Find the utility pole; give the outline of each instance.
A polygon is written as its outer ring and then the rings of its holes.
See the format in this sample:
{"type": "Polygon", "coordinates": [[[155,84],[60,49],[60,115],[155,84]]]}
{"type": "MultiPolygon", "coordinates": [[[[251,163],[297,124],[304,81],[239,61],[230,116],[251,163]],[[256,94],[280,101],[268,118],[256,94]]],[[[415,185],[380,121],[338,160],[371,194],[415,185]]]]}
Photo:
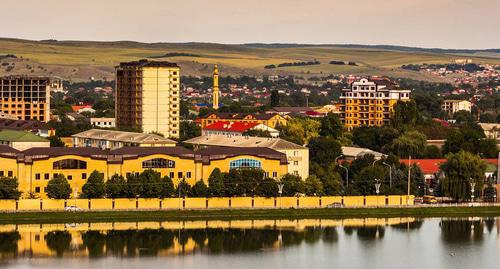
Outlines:
{"type": "Polygon", "coordinates": [[[408,172],[407,189],[407,205],[409,205],[410,195],[410,186],[411,172],[410,174],[411,170],[411,155],[409,155],[408,164],[408,172]]]}

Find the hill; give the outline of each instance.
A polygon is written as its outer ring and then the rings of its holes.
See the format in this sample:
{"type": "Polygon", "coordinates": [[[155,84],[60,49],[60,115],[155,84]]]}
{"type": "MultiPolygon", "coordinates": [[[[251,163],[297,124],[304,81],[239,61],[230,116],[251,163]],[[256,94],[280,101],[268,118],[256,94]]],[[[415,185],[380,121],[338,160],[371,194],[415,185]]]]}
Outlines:
{"type": "Polygon", "coordinates": [[[383,75],[425,80],[440,80],[427,74],[401,69],[402,64],[449,63],[458,58],[470,58],[477,63],[485,63],[500,64],[500,53],[499,49],[483,50],[464,50],[430,49],[395,46],[340,45],[278,44],[245,44],[237,45],[206,43],[145,43],[129,41],[100,42],[96,41],[68,41],[46,40],[40,41],[0,38],[0,75],[17,74],[50,75],[76,81],[88,80],[91,76],[97,79],[114,79],[114,66],[120,62],[148,58],[176,62],[181,66],[183,75],[209,75],[212,69],[212,64],[219,64],[223,75],[284,75],[291,74],[305,76],[339,74],[383,75]],[[322,64],[301,66],[297,65],[268,69],[264,66],[309,61],[318,60],[322,64]],[[354,61],[357,65],[331,65],[329,61],[354,61]]]}

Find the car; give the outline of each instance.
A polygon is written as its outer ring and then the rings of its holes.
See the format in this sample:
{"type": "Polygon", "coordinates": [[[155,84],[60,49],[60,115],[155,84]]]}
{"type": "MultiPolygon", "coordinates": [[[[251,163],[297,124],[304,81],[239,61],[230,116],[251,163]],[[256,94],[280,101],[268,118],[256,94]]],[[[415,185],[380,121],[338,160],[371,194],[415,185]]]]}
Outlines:
{"type": "Polygon", "coordinates": [[[326,206],[328,208],[343,208],[344,206],[345,205],[339,202],[335,202],[326,206]]]}
{"type": "Polygon", "coordinates": [[[423,203],[426,204],[436,204],[437,202],[437,200],[435,196],[428,195],[424,195],[426,196],[423,196],[423,203]]]}
{"type": "Polygon", "coordinates": [[[64,209],[65,211],[70,212],[77,212],[82,211],[82,209],[76,206],[66,206],[64,209]]]}

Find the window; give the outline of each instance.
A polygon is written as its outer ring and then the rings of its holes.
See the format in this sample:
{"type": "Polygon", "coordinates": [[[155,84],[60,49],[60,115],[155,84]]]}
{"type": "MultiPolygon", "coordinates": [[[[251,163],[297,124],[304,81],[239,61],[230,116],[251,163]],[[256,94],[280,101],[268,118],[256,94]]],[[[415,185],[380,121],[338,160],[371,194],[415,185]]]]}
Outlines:
{"type": "Polygon", "coordinates": [[[82,177],[81,175],[82,179],[86,179],[87,178],[87,174],[86,173],[82,173],[82,177]]]}
{"type": "Polygon", "coordinates": [[[230,169],[241,168],[261,168],[261,162],[257,160],[247,159],[238,159],[240,160],[231,161],[230,164],[230,169]]]}
{"type": "Polygon", "coordinates": [[[87,163],[84,161],[73,159],[65,159],[63,160],[57,161],[53,163],[53,169],[86,169],[87,167],[87,163]]]}
{"type": "Polygon", "coordinates": [[[36,173],[35,175],[35,179],[37,180],[41,180],[39,179],[41,178],[39,173],[36,173]]]}
{"type": "Polygon", "coordinates": [[[142,167],[147,169],[148,168],[174,168],[175,166],[175,161],[173,161],[161,158],[154,158],[156,159],[147,160],[142,162],[142,167]]]}
{"type": "Polygon", "coordinates": [[[0,171],[0,177],[3,177],[4,175],[4,171],[0,171]]]}
{"type": "Polygon", "coordinates": [[[174,177],[174,172],[170,172],[169,175],[169,176],[172,180],[174,177]]]}
{"type": "Polygon", "coordinates": [[[40,187],[35,187],[35,193],[40,193],[40,187]]]}
{"type": "Polygon", "coordinates": [[[8,177],[13,177],[13,171],[8,171],[8,177]]]}
{"type": "Polygon", "coordinates": [[[49,173],[45,173],[44,175],[44,179],[47,180],[50,178],[50,177],[49,173]]]}
{"type": "Polygon", "coordinates": [[[182,172],[178,172],[178,177],[180,180],[183,176],[183,173],[182,172]]]}
{"type": "Polygon", "coordinates": [[[186,172],[186,176],[187,178],[191,178],[191,172],[186,172]]]}
{"type": "Polygon", "coordinates": [[[298,161],[294,161],[293,165],[294,164],[296,166],[300,165],[299,164],[298,161]]]}
{"type": "Polygon", "coordinates": [[[68,175],[67,178],[68,180],[72,180],[72,175],[68,175]]]}
{"type": "Polygon", "coordinates": [[[273,172],[272,175],[273,178],[275,178],[279,175],[278,174],[277,172],[273,172]]]}

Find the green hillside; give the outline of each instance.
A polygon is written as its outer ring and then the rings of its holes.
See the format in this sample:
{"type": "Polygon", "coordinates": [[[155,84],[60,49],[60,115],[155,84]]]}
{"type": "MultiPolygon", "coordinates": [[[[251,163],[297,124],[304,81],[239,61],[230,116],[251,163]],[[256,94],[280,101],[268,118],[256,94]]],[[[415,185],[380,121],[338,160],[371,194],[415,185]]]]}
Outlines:
{"type": "Polygon", "coordinates": [[[346,74],[383,75],[429,80],[438,79],[425,74],[399,69],[402,64],[435,63],[448,63],[458,58],[472,58],[474,62],[500,64],[500,54],[496,50],[474,51],[428,50],[406,47],[347,45],[292,45],[284,46],[262,45],[232,45],[201,43],[143,43],[127,41],[109,42],[75,41],[33,41],[13,39],[0,39],[0,75],[17,74],[48,75],[56,76],[77,81],[86,80],[90,77],[97,79],[112,79],[114,67],[120,62],[147,58],[177,62],[181,67],[184,75],[210,75],[212,64],[220,64],[223,75],[231,75],[292,74],[304,76],[321,75],[340,73],[346,74]],[[321,65],[283,67],[272,69],[264,69],[265,65],[316,60],[321,61],[321,65]],[[356,62],[356,66],[328,64],[331,60],[356,62]],[[1,55],[13,54],[18,58],[5,58],[1,55]]]}

